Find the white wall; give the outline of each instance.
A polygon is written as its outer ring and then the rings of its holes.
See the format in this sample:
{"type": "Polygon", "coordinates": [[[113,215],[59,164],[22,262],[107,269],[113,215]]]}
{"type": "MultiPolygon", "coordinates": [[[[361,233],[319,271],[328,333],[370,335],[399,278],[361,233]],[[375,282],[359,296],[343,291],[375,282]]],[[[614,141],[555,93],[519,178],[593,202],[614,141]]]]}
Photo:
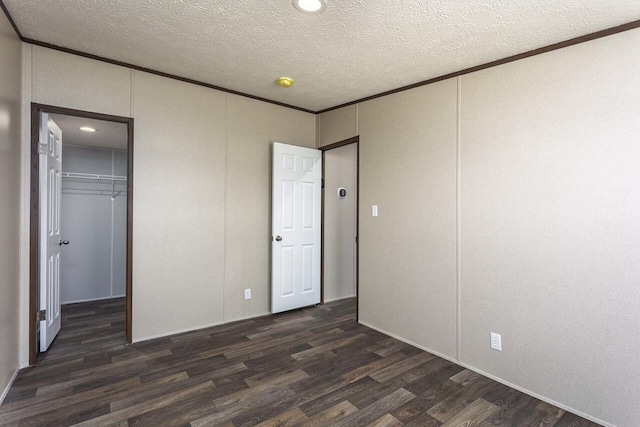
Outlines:
{"type": "Polygon", "coordinates": [[[325,151],[324,156],[324,232],[323,240],[324,254],[324,302],[356,296],[355,282],[355,271],[356,251],[355,238],[356,234],[357,182],[357,148],[355,143],[325,151]],[[337,189],[343,186],[346,190],[346,195],[343,199],[338,198],[337,189]]]}
{"type": "MultiPolygon", "coordinates": [[[[314,115],[293,110],[40,47],[25,44],[23,71],[25,78],[23,111],[33,102],[134,118],[133,329],[134,341],[212,325],[235,319],[266,314],[269,309],[270,168],[270,142],[277,141],[311,147],[315,146],[316,119],[314,115]],[[253,288],[253,299],[245,302],[242,291],[247,287],[253,288]]],[[[28,219],[21,222],[21,364],[27,365],[28,333],[28,219]]],[[[22,176],[22,210],[28,211],[28,176],[22,176]]],[[[28,150],[29,115],[22,121],[25,135],[21,144],[28,150]]],[[[22,155],[22,165],[28,169],[29,155],[22,155]]]]}
{"type": "Polygon", "coordinates": [[[18,228],[20,215],[20,131],[21,43],[4,14],[0,13],[0,201],[0,283],[0,404],[4,398],[10,381],[18,366],[18,311],[19,279],[18,228]]]}
{"type": "Polygon", "coordinates": [[[639,30],[634,30],[358,104],[355,117],[351,106],[319,116],[319,135],[339,134],[342,139],[360,134],[360,311],[361,321],[606,425],[635,426],[640,415],[637,399],[640,388],[640,229],[640,87],[639,30]],[[489,332],[502,333],[503,352],[490,350],[489,332]],[[371,204],[380,205],[380,218],[370,217],[371,204]]]}
{"type": "MultiPolygon", "coordinates": [[[[61,227],[63,239],[71,241],[69,245],[62,247],[63,253],[61,264],[61,300],[63,304],[84,301],[124,296],[126,287],[126,182],[118,182],[115,186],[116,198],[112,197],[114,190],[111,181],[99,181],[71,178],[62,178],[61,227]]],[[[63,145],[63,172],[126,176],[126,152],[113,150],[63,145]]]]}

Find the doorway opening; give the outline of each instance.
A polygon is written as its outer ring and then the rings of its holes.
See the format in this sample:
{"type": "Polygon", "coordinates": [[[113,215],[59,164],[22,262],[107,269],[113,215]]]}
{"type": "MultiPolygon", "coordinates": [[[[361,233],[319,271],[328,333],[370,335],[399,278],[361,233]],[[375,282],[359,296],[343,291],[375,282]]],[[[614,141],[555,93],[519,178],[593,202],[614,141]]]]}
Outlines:
{"type": "Polygon", "coordinates": [[[133,119],[33,103],[31,113],[30,279],[29,290],[29,362],[32,366],[40,359],[49,359],[74,355],[132,342],[132,281],[133,119]]]}
{"type": "Polygon", "coordinates": [[[322,198],[322,225],[321,286],[322,303],[356,297],[356,321],[358,317],[358,276],[359,170],[359,137],[357,136],[319,148],[322,152],[323,181],[322,198]]]}

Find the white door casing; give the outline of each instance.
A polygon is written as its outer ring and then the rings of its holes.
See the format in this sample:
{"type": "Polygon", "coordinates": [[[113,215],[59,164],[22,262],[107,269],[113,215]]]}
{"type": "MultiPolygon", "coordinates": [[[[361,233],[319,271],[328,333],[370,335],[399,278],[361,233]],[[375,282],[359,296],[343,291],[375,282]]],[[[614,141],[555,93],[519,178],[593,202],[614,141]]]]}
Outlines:
{"type": "Polygon", "coordinates": [[[276,313],[320,303],[321,215],[322,152],[318,150],[284,144],[275,142],[273,146],[272,199],[272,312],[276,313]]]}
{"type": "Polygon", "coordinates": [[[48,114],[42,113],[40,117],[39,154],[39,276],[39,310],[46,310],[45,319],[40,321],[40,352],[46,351],[59,331],[61,326],[60,281],[60,259],[62,243],[60,225],[62,155],[62,132],[48,114]]]}

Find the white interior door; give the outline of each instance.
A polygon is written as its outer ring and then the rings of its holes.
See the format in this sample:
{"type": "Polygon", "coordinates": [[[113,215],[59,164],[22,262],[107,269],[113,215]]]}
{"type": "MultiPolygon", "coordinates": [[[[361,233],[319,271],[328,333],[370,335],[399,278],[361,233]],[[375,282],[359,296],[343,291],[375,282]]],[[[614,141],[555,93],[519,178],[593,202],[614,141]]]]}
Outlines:
{"type": "Polygon", "coordinates": [[[42,113],[40,118],[39,155],[39,182],[40,190],[39,209],[40,213],[39,256],[39,285],[40,290],[39,299],[39,308],[41,312],[40,331],[40,352],[46,351],[60,329],[61,325],[60,280],[60,258],[62,245],[67,243],[62,241],[60,226],[62,149],[62,134],[60,129],[46,113],[42,113]]]}
{"type": "Polygon", "coordinates": [[[273,144],[272,211],[272,312],[275,313],[320,303],[321,216],[322,155],[320,150],[306,148],[279,143],[273,144]]]}

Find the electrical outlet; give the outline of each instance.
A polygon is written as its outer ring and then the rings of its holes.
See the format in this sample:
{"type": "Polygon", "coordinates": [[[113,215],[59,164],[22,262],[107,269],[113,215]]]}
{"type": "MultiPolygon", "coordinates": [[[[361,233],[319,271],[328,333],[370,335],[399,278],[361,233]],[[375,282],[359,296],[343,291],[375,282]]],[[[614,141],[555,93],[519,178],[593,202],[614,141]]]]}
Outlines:
{"type": "Polygon", "coordinates": [[[371,208],[371,214],[373,217],[377,217],[378,215],[378,206],[376,205],[372,205],[371,208]]]}
{"type": "Polygon", "coordinates": [[[502,351],[501,344],[501,335],[496,333],[491,332],[491,348],[498,351],[502,351]]]}
{"type": "Polygon", "coordinates": [[[245,288],[244,293],[245,300],[250,300],[251,298],[251,289],[246,289],[245,288]]]}

